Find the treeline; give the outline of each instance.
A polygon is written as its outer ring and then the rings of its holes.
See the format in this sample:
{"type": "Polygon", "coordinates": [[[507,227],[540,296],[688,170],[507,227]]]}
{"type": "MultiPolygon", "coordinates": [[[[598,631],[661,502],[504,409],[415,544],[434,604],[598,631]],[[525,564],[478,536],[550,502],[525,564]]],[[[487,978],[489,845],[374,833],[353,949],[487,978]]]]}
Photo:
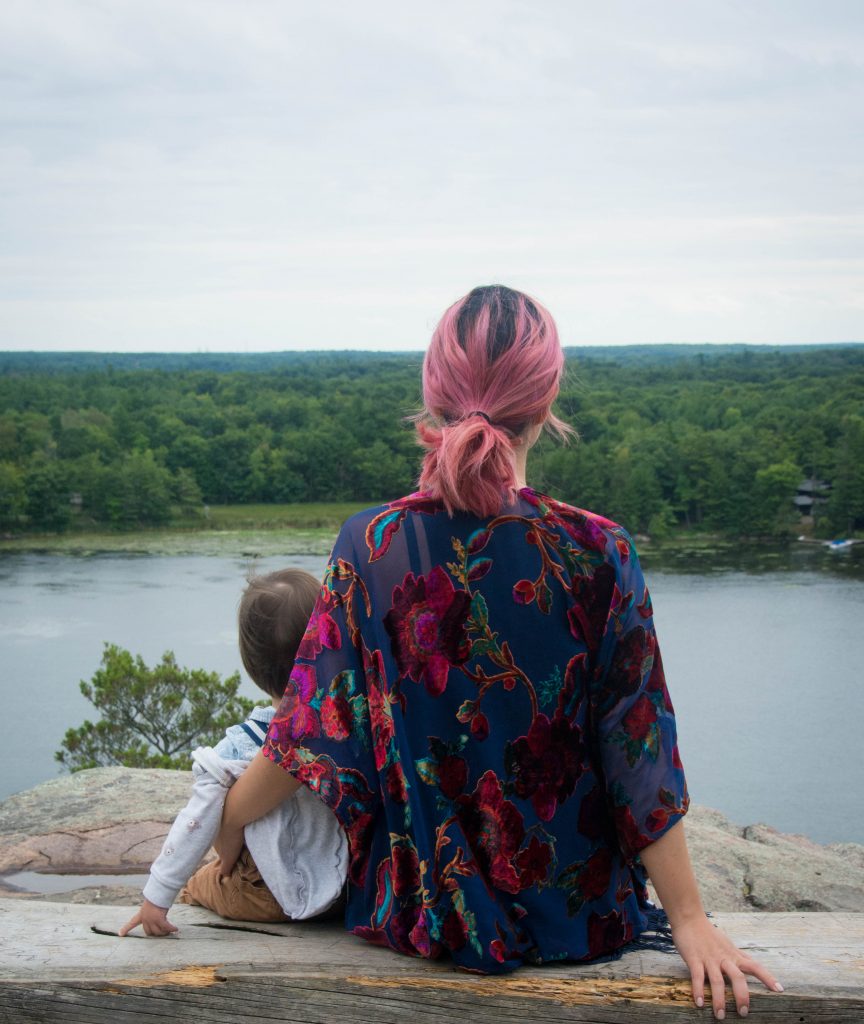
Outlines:
{"type": "MultiPolygon", "coordinates": [[[[214,369],[203,356],[194,368],[177,368],[177,357],[146,357],[146,368],[128,368],[131,357],[78,357],[0,355],[0,529],[65,529],[78,521],[122,528],[169,523],[181,515],[199,516],[203,504],[324,501],[381,501],[413,489],[420,457],[407,416],[419,409],[421,354],[293,353],[289,358],[236,356],[213,357],[223,369],[214,369]]],[[[557,410],[579,430],[582,440],[568,448],[541,441],[529,469],[532,484],[571,502],[603,512],[633,530],[661,535],[680,524],[734,535],[783,535],[800,523],[793,499],[803,477],[818,478],[832,485],[816,525],[823,534],[844,533],[864,525],[864,348],[855,345],[819,349],[688,351],[671,354],[669,348],[583,350],[570,359],[557,410]]]]}

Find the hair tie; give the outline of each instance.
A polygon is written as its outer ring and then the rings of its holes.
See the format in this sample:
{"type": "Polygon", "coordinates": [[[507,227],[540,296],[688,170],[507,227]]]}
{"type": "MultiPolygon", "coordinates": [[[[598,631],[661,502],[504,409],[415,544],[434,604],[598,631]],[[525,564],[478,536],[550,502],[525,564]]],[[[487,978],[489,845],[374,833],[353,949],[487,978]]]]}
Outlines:
{"type": "Polygon", "coordinates": [[[483,417],[490,425],[493,425],[492,421],[488,414],[482,411],[478,410],[474,410],[466,415],[466,419],[476,415],[483,417]]]}

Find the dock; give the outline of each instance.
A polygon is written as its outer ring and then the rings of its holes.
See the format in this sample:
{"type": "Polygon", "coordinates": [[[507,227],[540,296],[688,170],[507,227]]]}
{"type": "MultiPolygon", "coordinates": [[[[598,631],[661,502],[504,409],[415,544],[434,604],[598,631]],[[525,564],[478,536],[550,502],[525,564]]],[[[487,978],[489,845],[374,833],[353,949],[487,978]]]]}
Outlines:
{"type": "MultiPolygon", "coordinates": [[[[121,940],[116,933],[135,908],[49,903],[0,898],[0,1022],[68,1022],[72,1024],[118,1024],[162,1020],[238,1024],[285,1021],[295,1024],[447,1024],[469,1018],[473,1024],[509,1024],[584,1021],[606,1024],[714,1020],[709,1006],[700,1010],[693,1006],[687,970],[677,954],[635,948],[612,962],[525,967],[508,976],[478,976],[455,970],[449,962],[416,960],[368,944],[332,922],[274,925],[228,922],[198,907],[176,906],[170,914],[180,933],[167,938],[147,938],[139,931],[121,940]]],[[[750,1017],[774,1024],[864,1022],[864,913],[718,913],[712,918],[741,946],[767,965],[784,985],[785,993],[769,993],[753,979],[750,1017]]],[[[731,998],[727,999],[727,1020],[738,1019],[731,998]]]]}

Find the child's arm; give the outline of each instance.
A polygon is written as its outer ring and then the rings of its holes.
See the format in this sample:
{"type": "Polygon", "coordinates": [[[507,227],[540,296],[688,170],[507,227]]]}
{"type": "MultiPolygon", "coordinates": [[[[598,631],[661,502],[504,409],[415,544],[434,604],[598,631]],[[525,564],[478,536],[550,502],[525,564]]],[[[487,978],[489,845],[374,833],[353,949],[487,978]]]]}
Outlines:
{"type": "Polygon", "coordinates": [[[196,765],[195,770],[192,796],[186,806],[177,816],[165,840],[161,853],[151,867],[150,876],[144,888],[144,900],[139,911],[119,932],[122,937],[141,923],[147,935],[165,935],[177,929],[168,921],[167,911],[173,903],[179,891],[193,873],[212,845],[218,831],[225,799],[228,789],[212,775],[196,765]]]}

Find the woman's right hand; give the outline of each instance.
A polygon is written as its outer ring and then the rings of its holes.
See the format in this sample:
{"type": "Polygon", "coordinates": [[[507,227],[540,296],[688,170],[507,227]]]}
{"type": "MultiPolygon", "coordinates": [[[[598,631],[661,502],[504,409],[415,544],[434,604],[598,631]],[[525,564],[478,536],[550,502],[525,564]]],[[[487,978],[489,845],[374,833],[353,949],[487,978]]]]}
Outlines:
{"type": "Polygon", "coordinates": [[[260,751],[228,792],[224,806],[220,831],[214,844],[220,860],[220,876],[225,877],[231,870],[238,859],[244,843],[244,827],[263,816],[296,793],[301,783],[290,774],[265,757],[260,751]]]}
{"type": "Polygon", "coordinates": [[[213,844],[219,857],[219,877],[224,878],[230,874],[240,856],[244,843],[244,830],[242,826],[238,826],[227,821],[224,816],[218,836],[213,844]]]}

